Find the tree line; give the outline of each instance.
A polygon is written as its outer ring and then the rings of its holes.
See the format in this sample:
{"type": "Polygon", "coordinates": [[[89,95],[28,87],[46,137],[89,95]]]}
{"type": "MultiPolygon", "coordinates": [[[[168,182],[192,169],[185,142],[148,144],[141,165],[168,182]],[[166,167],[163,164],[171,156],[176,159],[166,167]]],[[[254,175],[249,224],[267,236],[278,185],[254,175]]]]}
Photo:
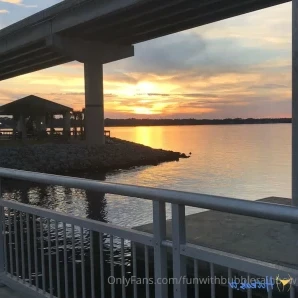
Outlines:
{"type": "Polygon", "coordinates": [[[253,124],[286,123],[291,123],[292,119],[290,118],[249,118],[245,119],[241,118],[212,119],[137,119],[133,118],[127,119],[111,119],[107,118],[105,121],[105,126],[111,126],[109,127],[118,126],[161,126],[180,125],[178,126],[185,125],[208,125],[243,124],[253,124]]]}
{"type": "MultiPolygon", "coordinates": [[[[178,126],[187,125],[219,125],[242,124],[259,124],[282,123],[291,123],[292,119],[290,118],[245,118],[247,119],[239,118],[213,119],[196,119],[192,118],[188,119],[138,119],[134,118],[124,119],[115,119],[105,118],[105,127],[130,126],[169,126],[174,125],[178,126]]],[[[10,128],[13,126],[13,122],[11,118],[7,117],[3,118],[0,118],[0,123],[3,123],[0,127],[5,128],[10,128]]],[[[59,118],[53,120],[54,127],[63,127],[63,118],[59,118]]],[[[79,125],[80,120],[72,119],[70,120],[73,127],[77,121],[77,125],[79,125]]]]}

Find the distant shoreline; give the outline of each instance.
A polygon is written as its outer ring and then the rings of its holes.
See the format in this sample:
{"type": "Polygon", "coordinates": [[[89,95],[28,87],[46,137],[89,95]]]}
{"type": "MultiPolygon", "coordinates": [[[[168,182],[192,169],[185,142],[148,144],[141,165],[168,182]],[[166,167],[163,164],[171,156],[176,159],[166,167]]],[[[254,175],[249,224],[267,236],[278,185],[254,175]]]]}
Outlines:
{"type": "MultiPolygon", "coordinates": [[[[280,124],[284,123],[286,124],[292,122],[292,118],[248,118],[244,119],[240,118],[216,119],[137,119],[133,118],[129,119],[115,119],[105,118],[105,127],[127,127],[150,126],[183,126],[206,125],[229,125],[252,124],[280,124]]],[[[12,120],[8,118],[0,118],[0,121],[3,125],[0,129],[12,129],[12,120]]],[[[63,128],[63,119],[54,119],[53,124],[55,128],[63,128]]],[[[72,119],[71,126],[74,127],[75,125],[75,120],[72,119]]],[[[78,122],[76,126],[81,126],[78,122]]]]}
{"type": "Polygon", "coordinates": [[[292,123],[292,118],[259,118],[261,119],[253,118],[249,118],[245,119],[239,118],[232,119],[105,119],[105,127],[126,127],[149,126],[182,126],[205,125],[222,125],[255,124],[271,124],[292,123]]]}

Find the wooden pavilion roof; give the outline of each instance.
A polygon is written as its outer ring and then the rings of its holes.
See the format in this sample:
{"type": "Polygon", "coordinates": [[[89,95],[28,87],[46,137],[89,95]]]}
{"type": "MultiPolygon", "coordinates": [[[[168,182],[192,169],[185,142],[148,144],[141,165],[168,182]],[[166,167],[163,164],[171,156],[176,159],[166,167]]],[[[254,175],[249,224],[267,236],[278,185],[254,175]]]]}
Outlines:
{"type": "Polygon", "coordinates": [[[0,115],[12,115],[17,116],[21,115],[26,116],[44,116],[49,114],[56,115],[64,114],[64,113],[72,111],[73,109],[69,107],[39,97],[34,95],[30,95],[25,97],[4,105],[0,106],[0,115]]]}

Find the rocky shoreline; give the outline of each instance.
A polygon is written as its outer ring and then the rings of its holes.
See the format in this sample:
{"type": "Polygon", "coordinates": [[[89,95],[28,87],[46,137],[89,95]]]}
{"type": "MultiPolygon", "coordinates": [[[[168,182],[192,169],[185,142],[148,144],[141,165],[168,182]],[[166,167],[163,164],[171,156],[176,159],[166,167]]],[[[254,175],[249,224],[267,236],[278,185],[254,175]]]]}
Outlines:
{"type": "Polygon", "coordinates": [[[60,174],[79,171],[101,171],[105,172],[110,170],[123,169],[137,166],[152,165],[156,165],[162,162],[177,161],[181,158],[187,158],[187,156],[178,152],[156,149],[147,146],[114,138],[109,138],[104,146],[89,146],[83,142],[69,143],[58,143],[34,144],[21,146],[7,147],[0,147],[0,167],[48,173],[60,174]]]}

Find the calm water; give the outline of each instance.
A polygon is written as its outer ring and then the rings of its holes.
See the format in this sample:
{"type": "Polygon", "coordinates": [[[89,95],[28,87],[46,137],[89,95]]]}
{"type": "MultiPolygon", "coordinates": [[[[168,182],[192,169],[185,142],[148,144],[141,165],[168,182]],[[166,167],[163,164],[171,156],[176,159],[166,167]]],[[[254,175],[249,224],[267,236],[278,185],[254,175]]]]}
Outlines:
{"type": "MultiPolygon", "coordinates": [[[[290,197],[291,179],[291,124],[270,124],[268,125],[234,125],[224,126],[144,127],[110,128],[112,136],[144,144],[156,148],[162,148],[187,153],[192,152],[191,158],[159,165],[118,171],[104,175],[100,173],[86,173],[80,176],[111,182],[142,185],[233,197],[241,199],[254,200],[270,196],[277,196],[290,197]]],[[[137,199],[105,194],[98,194],[81,190],[52,186],[40,186],[14,182],[5,185],[5,198],[12,199],[76,215],[114,223],[129,227],[144,224],[152,221],[152,213],[151,202],[137,199]]],[[[194,208],[187,209],[188,214],[201,210],[194,208]]],[[[168,217],[170,213],[168,208],[168,217]]]]}

